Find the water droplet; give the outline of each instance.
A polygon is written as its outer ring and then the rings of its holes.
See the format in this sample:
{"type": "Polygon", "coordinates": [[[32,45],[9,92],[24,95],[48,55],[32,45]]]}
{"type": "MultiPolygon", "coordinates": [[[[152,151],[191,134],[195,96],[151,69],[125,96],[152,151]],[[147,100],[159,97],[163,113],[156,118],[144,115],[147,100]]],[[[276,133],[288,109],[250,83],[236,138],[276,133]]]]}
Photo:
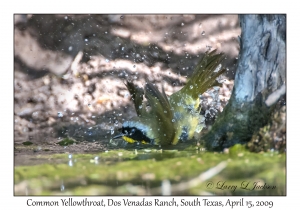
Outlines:
{"type": "Polygon", "coordinates": [[[202,31],[201,35],[204,36],[205,35],[205,31],[202,31]]]}
{"type": "Polygon", "coordinates": [[[87,42],[89,40],[87,38],[83,41],[87,42]]]}
{"type": "Polygon", "coordinates": [[[172,119],[172,122],[175,122],[175,119],[172,119]]]}
{"type": "Polygon", "coordinates": [[[181,26],[184,26],[184,23],[181,23],[181,26]]]}
{"type": "Polygon", "coordinates": [[[62,112],[58,112],[57,115],[59,118],[63,117],[63,116],[62,112]]]}
{"type": "Polygon", "coordinates": [[[206,48],[209,50],[211,50],[212,46],[206,45],[206,48]]]}
{"type": "Polygon", "coordinates": [[[105,60],[108,64],[109,60],[109,59],[105,59],[105,60]]]}
{"type": "Polygon", "coordinates": [[[71,168],[73,165],[73,161],[71,160],[73,159],[69,160],[68,164],[71,168]]]}
{"type": "Polygon", "coordinates": [[[94,158],[94,163],[97,164],[99,163],[99,157],[97,156],[95,157],[94,158]]]}
{"type": "Polygon", "coordinates": [[[140,104],[139,109],[142,109],[142,105],[141,106],[140,104]]]}
{"type": "Polygon", "coordinates": [[[120,19],[123,19],[124,17],[125,16],[120,16],[120,19]]]}
{"type": "Polygon", "coordinates": [[[73,47],[71,46],[69,46],[68,51],[72,51],[73,47]]]}
{"type": "Polygon", "coordinates": [[[169,180],[164,180],[163,179],[161,188],[162,190],[162,195],[165,196],[170,196],[171,194],[171,184],[169,180]]]}
{"type": "Polygon", "coordinates": [[[193,85],[190,85],[190,89],[193,89],[193,85]]]}

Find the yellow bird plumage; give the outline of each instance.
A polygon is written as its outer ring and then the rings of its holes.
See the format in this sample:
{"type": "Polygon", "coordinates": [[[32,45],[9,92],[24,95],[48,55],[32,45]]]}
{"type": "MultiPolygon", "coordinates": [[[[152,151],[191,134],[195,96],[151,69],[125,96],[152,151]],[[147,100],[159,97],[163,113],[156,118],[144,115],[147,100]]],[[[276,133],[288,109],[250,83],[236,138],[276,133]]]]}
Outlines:
{"type": "Polygon", "coordinates": [[[191,77],[183,88],[169,97],[166,96],[163,88],[161,93],[156,86],[148,82],[144,89],[137,87],[132,83],[127,81],[126,85],[130,93],[136,109],[137,116],[123,123],[122,128],[122,134],[115,136],[114,138],[122,137],[126,141],[130,143],[139,142],[145,144],[168,145],[176,145],[180,141],[185,141],[193,138],[195,132],[200,132],[204,126],[204,116],[200,115],[200,100],[199,96],[211,87],[216,85],[216,78],[224,73],[225,69],[218,70],[224,57],[223,53],[217,54],[215,49],[213,51],[205,53],[204,57],[200,60],[191,77]],[[147,99],[147,103],[151,109],[146,109],[146,105],[143,101],[143,95],[147,99]]]}

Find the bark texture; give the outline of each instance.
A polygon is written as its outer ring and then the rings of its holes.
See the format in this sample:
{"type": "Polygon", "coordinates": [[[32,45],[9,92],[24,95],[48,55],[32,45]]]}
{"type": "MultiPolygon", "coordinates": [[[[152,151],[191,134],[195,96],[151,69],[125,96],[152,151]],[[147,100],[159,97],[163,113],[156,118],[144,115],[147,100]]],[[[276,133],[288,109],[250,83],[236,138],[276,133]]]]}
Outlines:
{"type": "Polygon", "coordinates": [[[286,74],[286,15],[239,15],[241,31],[239,60],[235,78],[235,83],[232,96],[228,104],[218,118],[213,127],[203,138],[205,140],[207,148],[211,150],[221,150],[224,148],[229,147],[237,143],[245,143],[249,141],[254,132],[268,123],[273,109],[280,96],[285,95],[285,88],[286,74]]]}

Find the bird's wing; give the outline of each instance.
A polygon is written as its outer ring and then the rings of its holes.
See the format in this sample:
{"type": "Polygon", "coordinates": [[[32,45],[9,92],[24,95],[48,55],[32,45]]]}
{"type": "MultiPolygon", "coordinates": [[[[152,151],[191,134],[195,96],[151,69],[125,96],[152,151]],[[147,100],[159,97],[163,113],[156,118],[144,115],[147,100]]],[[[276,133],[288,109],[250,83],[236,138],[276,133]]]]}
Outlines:
{"type": "Polygon", "coordinates": [[[149,113],[151,116],[151,118],[160,126],[156,126],[158,127],[158,133],[161,145],[165,145],[170,144],[173,138],[175,131],[174,132],[174,127],[172,123],[173,113],[168,99],[163,89],[161,93],[153,84],[152,84],[148,82],[145,87],[145,96],[147,99],[150,106],[150,110],[149,113]]]}
{"type": "Polygon", "coordinates": [[[202,59],[199,62],[195,68],[195,69],[192,75],[186,85],[179,91],[173,94],[171,97],[177,97],[181,95],[182,96],[187,95],[191,96],[195,101],[199,96],[199,94],[202,94],[210,88],[216,85],[215,81],[217,77],[224,73],[227,69],[221,69],[218,71],[216,71],[217,67],[220,65],[224,58],[224,53],[216,54],[216,50],[214,50],[210,52],[206,52],[202,59]]]}
{"type": "Polygon", "coordinates": [[[143,97],[144,93],[143,89],[136,86],[131,82],[127,81],[126,81],[125,85],[130,93],[132,101],[133,101],[135,108],[136,111],[138,116],[141,116],[143,112],[144,109],[143,104],[143,97]]]}

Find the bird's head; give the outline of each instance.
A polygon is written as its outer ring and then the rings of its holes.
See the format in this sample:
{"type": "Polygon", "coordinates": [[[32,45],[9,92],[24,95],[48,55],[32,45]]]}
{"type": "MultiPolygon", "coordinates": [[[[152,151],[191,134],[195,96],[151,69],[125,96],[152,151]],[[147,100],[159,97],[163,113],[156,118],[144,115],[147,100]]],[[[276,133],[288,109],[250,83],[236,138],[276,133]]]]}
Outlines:
{"type": "Polygon", "coordinates": [[[150,127],[149,126],[137,121],[127,121],[123,123],[121,131],[121,134],[120,134],[112,138],[114,139],[121,138],[127,142],[129,143],[133,143],[138,142],[144,144],[154,144],[154,139],[152,133],[152,128],[150,127]]]}

